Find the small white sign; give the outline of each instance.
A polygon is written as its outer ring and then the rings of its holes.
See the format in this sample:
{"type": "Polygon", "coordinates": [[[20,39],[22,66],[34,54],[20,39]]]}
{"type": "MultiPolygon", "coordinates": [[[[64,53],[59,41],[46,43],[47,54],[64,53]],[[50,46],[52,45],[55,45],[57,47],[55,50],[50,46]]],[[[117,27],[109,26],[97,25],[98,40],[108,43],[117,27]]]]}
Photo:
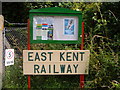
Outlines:
{"type": "Polygon", "coordinates": [[[14,49],[6,49],[5,52],[5,66],[14,65],[14,49]]]}

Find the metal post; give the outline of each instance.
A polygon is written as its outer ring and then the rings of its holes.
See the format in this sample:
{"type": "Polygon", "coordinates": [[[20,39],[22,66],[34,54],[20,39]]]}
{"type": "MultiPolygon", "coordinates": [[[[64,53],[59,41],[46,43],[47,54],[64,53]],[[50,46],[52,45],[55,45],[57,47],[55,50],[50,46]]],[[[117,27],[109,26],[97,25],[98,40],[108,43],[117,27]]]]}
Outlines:
{"type": "MultiPolygon", "coordinates": [[[[82,22],[82,39],[81,48],[79,49],[83,50],[84,48],[84,22],[82,22]]],[[[80,88],[84,88],[84,74],[81,74],[80,77],[80,88]]]]}
{"type": "MultiPolygon", "coordinates": [[[[28,42],[27,47],[29,51],[30,49],[30,20],[28,19],[27,29],[28,31],[28,42]]],[[[31,80],[30,82],[31,78],[29,74],[28,76],[28,90],[30,90],[31,86],[31,80]]]]}
{"type": "Polygon", "coordinates": [[[3,36],[4,22],[4,18],[1,14],[0,17],[0,89],[2,89],[2,84],[3,70],[3,36]]]}

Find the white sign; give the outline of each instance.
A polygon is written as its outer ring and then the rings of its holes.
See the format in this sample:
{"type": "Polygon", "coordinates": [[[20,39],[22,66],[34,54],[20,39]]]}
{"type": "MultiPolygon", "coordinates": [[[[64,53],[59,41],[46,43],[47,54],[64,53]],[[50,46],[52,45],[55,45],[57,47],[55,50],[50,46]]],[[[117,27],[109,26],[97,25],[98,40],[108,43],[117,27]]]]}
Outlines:
{"type": "Polygon", "coordinates": [[[6,49],[5,52],[5,66],[14,65],[14,49],[6,49]]]}
{"type": "Polygon", "coordinates": [[[89,61],[90,51],[88,50],[24,50],[23,53],[23,71],[24,75],[75,75],[84,74],[88,74],[89,61]]]}

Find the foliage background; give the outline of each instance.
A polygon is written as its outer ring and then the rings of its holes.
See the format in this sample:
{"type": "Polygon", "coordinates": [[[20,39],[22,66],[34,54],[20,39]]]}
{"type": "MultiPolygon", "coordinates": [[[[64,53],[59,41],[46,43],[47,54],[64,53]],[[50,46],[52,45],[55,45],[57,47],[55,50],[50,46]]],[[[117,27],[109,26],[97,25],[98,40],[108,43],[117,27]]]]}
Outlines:
{"type": "MultiPolygon", "coordinates": [[[[119,53],[120,47],[120,30],[119,32],[120,26],[120,2],[114,3],[110,2],[106,3],[87,3],[81,2],[77,3],[69,2],[45,2],[37,3],[39,2],[29,3],[20,3],[16,2],[18,3],[3,3],[3,15],[5,16],[5,20],[9,21],[10,22],[25,22],[26,24],[28,17],[30,8],[31,9],[43,8],[50,7],[61,7],[68,8],[73,10],[82,11],[83,15],[83,20],[85,23],[85,48],[83,49],[87,49],[91,51],[90,60],[89,75],[85,75],[85,88],[106,88],[113,89],[120,88],[120,51],[119,53]]],[[[70,76],[31,76],[32,78],[31,82],[32,88],[79,88],[79,76],[74,76],[68,75],[70,76]]],[[[6,67],[3,88],[27,88],[27,77],[23,75],[22,70],[22,58],[15,60],[15,65],[13,66],[6,67]]],[[[33,44],[30,49],[47,50],[49,49],[54,50],[78,50],[80,47],[80,45],[74,44],[33,44]]],[[[22,33],[25,37],[26,42],[27,40],[27,32],[22,33]]],[[[22,50],[26,49],[28,47],[22,46],[20,45],[22,50]]],[[[10,25],[5,23],[5,26],[12,26],[10,25]]],[[[18,40],[22,40],[22,38],[17,37],[18,40]]],[[[18,31],[17,35],[21,34],[18,31]]],[[[24,45],[26,45],[26,43],[24,40],[24,45]]]]}

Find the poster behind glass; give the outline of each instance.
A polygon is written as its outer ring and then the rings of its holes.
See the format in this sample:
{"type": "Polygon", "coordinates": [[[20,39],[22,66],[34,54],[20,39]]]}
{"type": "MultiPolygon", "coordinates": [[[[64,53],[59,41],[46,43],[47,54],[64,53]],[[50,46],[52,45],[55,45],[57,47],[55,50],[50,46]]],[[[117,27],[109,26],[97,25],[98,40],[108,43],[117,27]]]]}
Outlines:
{"type": "Polygon", "coordinates": [[[78,18],[74,16],[34,16],[33,19],[33,40],[65,40],[63,41],[70,40],[78,40],[78,18]]]}
{"type": "Polygon", "coordinates": [[[70,18],[66,19],[68,18],[64,19],[64,34],[67,35],[74,35],[74,19],[68,19],[70,18]]]}
{"type": "Polygon", "coordinates": [[[48,17],[44,16],[34,16],[33,21],[33,40],[53,40],[53,28],[54,30],[53,21],[53,17],[50,17],[46,16],[48,17]]]}

